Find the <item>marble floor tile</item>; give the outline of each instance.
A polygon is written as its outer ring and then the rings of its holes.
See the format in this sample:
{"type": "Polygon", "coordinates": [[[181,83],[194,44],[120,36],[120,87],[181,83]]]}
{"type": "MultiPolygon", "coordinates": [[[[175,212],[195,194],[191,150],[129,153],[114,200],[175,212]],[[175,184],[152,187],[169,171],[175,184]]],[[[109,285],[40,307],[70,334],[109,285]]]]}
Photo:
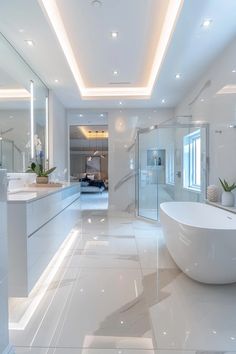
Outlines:
{"type": "Polygon", "coordinates": [[[155,345],[155,341],[151,327],[148,307],[143,296],[142,273],[138,270],[107,269],[97,270],[77,270],[69,267],[62,278],[58,277],[51,285],[47,292],[47,297],[41,305],[34,319],[23,332],[17,331],[11,331],[11,341],[15,346],[52,347],[111,348],[129,348],[152,349],[155,345]]]}
{"type": "Polygon", "coordinates": [[[15,354],[164,354],[211,354],[236,353],[236,284],[220,286],[200,284],[190,279],[179,270],[168,253],[160,225],[136,218],[128,213],[103,210],[106,200],[103,196],[87,196],[83,195],[79,204],[69,212],[69,219],[78,234],[56,275],[50,284],[42,300],[25,329],[21,331],[12,330],[10,334],[11,342],[17,346],[15,354]]]}
{"type": "Polygon", "coordinates": [[[36,348],[16,347],[15,350],[16,350],[15,354],[235,354],[236,352],[208,351],[181,350],[157,350],[149,349],[151,350],[127,349],[100,349],[78,348],[36,348]]]}
{"type": "Polygon", "coordinates": [[[150,268],[154,269],[167,268],[175,268],[177,267],[169,253],[165,244],[164,237],[160,235],[156,237],[136,238],[138,253],[141,266],[142,269],[146,269],[150,268]]]}
{"type": "Polygon", "coordinates": [[[82,250],[72,250],[72,252],[67,255],[61,266],[62,267],[90,268],[113,268],[128,269],[132,268],[135,269],[140,268],[140,263],[138,255],[136,254],[131,255],[127,254],[115,254],[111,255],[98,254],[91,252],[87,254],[82,250]]]}
{"type": "Polygon", "coordinates": [[[85,234],[79,237],[77,241],[74,243],[72,247],[77,250],[81,250],[81,254],[85,255],[88,254],[110,254],[133,255],[133,254],[137,255],[137,248],[136,241],[134,236],[93,236],[85,234]]]}
{"type": "Polygon", "coordinates": [[[152,273],[144,276],[143,282],[145,298],[149,306],[152,323],[152,327],[155,333],[156,340],[158,344],[158,348],[167,348],[187,350],[194,349],[200,352],[209,351],[236,351],[236,308],[235,304],[236,294],[236,284],[220,286],[200,284],[192,280],[186,276],[178,269],[159,269],[156,273],[152,273]]]}

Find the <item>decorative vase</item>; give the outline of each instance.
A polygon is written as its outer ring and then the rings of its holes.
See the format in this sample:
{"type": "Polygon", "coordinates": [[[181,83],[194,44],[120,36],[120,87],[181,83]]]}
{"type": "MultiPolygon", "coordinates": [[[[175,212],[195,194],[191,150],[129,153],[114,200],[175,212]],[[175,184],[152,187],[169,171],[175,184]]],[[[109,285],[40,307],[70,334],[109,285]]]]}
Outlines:
{"type": "Polygon", "coordinates": [[[229,192],[223,191],[221,199],[221,203],[223,206],[232,207],[234,206],[234,194],[231,192],[229,192]]]}
{"type": "Polygon", "coordinates": [[[210,202],[216,202],[218,201],[218,197],[219,191],[217,186],[213,185],[209,185],[207,188],[207,200],[210,202]]]}
{"type": "Polygon", "coordinates": [[[36,183],[39,184],[48,184],[48,176],[37,176],[36,179],[36,183]]]}

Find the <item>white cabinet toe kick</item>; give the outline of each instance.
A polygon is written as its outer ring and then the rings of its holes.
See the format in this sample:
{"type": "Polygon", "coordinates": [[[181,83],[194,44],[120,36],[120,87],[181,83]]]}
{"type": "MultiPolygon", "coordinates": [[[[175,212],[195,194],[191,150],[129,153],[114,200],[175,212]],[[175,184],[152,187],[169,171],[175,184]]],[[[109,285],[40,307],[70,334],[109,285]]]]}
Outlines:
{"type": "Polygon", "coordinates": [[[52,188],[36,191],[29,189],[8,195],[8,242],[9,276],[9,297],[27,297],[50,262],[77,221],[79,216],[77,211],[68,207],[78,199],[80,195],[80,184],[67,184],[61,188],[52,188]]]}

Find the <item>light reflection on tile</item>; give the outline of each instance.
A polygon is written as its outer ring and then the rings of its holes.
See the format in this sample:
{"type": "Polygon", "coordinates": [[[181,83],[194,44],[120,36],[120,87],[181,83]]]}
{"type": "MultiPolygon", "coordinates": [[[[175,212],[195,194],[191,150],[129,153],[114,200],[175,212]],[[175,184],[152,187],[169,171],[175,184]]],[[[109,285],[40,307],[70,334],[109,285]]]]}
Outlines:
{"type": "Polygon", "coordinates": [[[77,218],[76,225],[78,232],[78,239],[70,250],[59,271],[51,283],[41,304],[25,331],[11,331],[11,341],[18,346],[15,354],[164,354],[222,354],[226,352],[236,352],[236,284],[228,286],[210,286],[197,283],[186,277],[177,267],[168,253],[160,226],[156,224],[135,219],[127,213],[90,209],[95,200],[94,196],[85,205],[88,210],[79,210],[72,208],[70,212],[71,218],[77,218]]]}
{"type": "Polygon", "coordinates": [[[17,347],[16,350],[16,354],[235,354],[236,352],[208,351],[181,350],[157,350],[149,349],[151,350],[127,349],[94,349],[82,348],[84,349],[78,348],[21,348],[17,347]]]}

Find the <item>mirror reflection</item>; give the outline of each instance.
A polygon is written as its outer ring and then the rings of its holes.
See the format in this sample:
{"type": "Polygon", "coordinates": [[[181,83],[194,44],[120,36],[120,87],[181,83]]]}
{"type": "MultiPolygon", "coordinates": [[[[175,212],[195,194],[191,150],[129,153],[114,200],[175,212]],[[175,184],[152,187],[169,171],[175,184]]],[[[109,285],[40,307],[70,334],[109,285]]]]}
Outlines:
{"type": "Polygon", "coordinates": [[[48,97],[48,89],[1,34],[0,35],[0,129],[0,168],[5,168],[9,172],[25,172],[31,161],[38,159],[45,165],[45,153],[46,143],[45,139],[46,133],[46,97],[48,97]]]}

